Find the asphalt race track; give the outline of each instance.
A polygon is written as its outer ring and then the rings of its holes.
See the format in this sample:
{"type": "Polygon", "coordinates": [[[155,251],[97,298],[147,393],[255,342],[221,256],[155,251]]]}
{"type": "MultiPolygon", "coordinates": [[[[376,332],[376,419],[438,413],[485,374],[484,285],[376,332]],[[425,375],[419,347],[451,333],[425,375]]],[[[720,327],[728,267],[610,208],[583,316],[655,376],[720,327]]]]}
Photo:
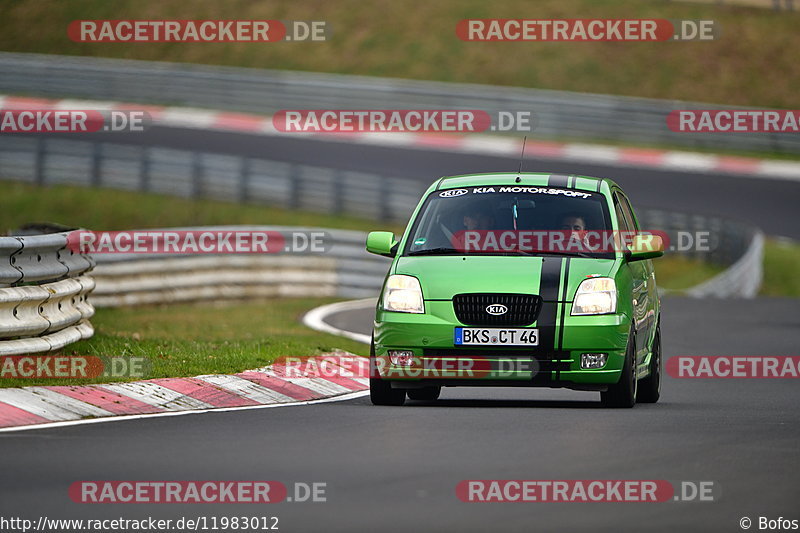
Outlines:
{"type": "MultiPolygon", "coordinates": [[[[681,380],[666,378],[662,402],[625,411],[600,409],[598,394],[544,389],[446,389],[438,403],[411,402],[402,408],[373,407],[367,398],[321,405],[158,418],[2,434],[3,473],[0,492],[4,507],[19,516],[60,518],[169,517],[208,515],[278,516],[281,531],[577,531],[633,531],[644,525],[657,530],[739,531],[738,520],[744,516],[793,517],[800,492],[796,477],[800,464],[797,381],[791,380],[681,380]],[[76,480],[132,480],[267,479],[327,483],[327,503],[283,503],[271,505],[80,505],[69,500],[66,489],[76,480]],[[463,503],[456,498],[455,485],[463,479],[665,479],[676,485],[681,481],[713,481],[718,498],[715,502],[616,503],[463,503]]],[[[731,302],[665,298],[663,330],[665,355],[797,355],[796,336],[800,323],[796,301],[777,299],[731,302]]],[[[371,325],[369,309],[336,316],[330,321],[366,333],[371,325]]]]}
{"type": "MultiPolygon", "coordinates": [[[[367,398],[308,406],[167,417],[0,434],[3,473],[0,479],[0,498],[8,514],[30,518],[119,518],[225,516],[278,516],[280,531],[634,531],[645,528],[663,531],[740,531],[739,519],[746,516],[757,522],[759,516],[799,519],[800,425],[797,379],[683,380],[666,377],[661,402],[628,410],[601,409],[598,394],[546,389],[445,389],[439,403],[410,402],[403,408],[373,407],[367,398]],[[69,500],[68,487],[77,480],[271,480],[327,483],[327,502],[263,505],[80,505],[69,500]],[[616,503],[463,503],[455,496],[457,482],[469,479],[664,479],[676,486],[682,481],[713,481],[714,502],[616,503]]],[[[530,161],[528,170],[564,171],[614,177],[629,193],[635,205],[725,215],[755,223],[770,234],[800,238],[800,229],[794,221],[800,183],[607,167],[551,161],[530,161]]],[[[799,355],[800,303],[791,299],[701,300],[668,297],[663,300],[663,355],[799,355]]],[[[234,152],[433,180],[437,175],[514,168],[508,159],[417,150],[412,157],[404,150],[301,140],[153,128],[145,142],[222,152],[234,152]]],[[[372,312],[366,309],[334,315],[329,322],[354,331],[369,332],[372,312]]],[[[135,142],[115,134],[114,141],[135,142]]]]}

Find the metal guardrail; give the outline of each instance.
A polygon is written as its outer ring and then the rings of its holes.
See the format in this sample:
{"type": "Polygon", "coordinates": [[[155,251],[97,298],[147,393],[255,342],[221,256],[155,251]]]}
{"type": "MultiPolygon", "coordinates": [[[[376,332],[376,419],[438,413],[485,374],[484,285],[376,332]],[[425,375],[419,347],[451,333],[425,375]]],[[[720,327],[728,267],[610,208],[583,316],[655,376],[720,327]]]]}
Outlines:
{"type": "Polygon", "coordinates": [[[73,252],[67,246],[67,232],[52,234],[0,237],[0,355],[23,354],[54,350],[81,339],[91,337],[93,330],[88,320],[94,313],[94,307],[87,301],[87,296],[95,286],[94,280],[86,274],[95,265],[91,257],[73,252]]]}
{"type": "Polygon", "coordinates": [[[331,229],[270,226],[227,226],[198,228],[170,228],[171,231],[189,230],[220,231],[228,230],[324,232],[327,236],[325,253],[297,253],[218,255],[184,255],[108,254],[95,256],[98,264],[93,273],[97,286],[92,295],[92,303],[98,307],[209,300],[232,300],[284,296],[305,296],[355,298],[374,295],[381,286],[389,265],[389,259],[367,253],[364,248],[366,236],[363,232],[331,229]]]}
{"type": "Polygon", "coordinates": [[[791,11],[795,10],[795,0],[679,0],[683,2],[702,3],[706,4],[713,3],[718,6],[736,6],[769,9],[776,11],[786,10],[791,11]]]}
{"type": "Polygon", "coordinates": [[[689,296],[701,298],[714,297],[720,298],[731,297],[737,297],[752,298],[756,296],[760,288],[763,276],[763,253],[764,237],[761,232],[756,232],[753,237],[744,255],[722,273],[709,280],[686,291],[689,296]]]}
{"type": "Polygon", "coordinates": [[[742,223],[717,217],[655,210],[642,210],[639,214],[639,221],[642,228],[665,231],[676,248],[673,252],[706,262],[728,267],[724,271],[699,285],[685,291],[687,295],[700,298],[709,297],[725,298],[730,297],[752,298],[756,296],[761,285],[763,274],[763,249],[764,237],[762,232],[756,228],[742,223]],[[689,243],[683,238],[688,235],[695,239],[705,231],[709,239],[701,243],[689,243]]]}
{"type": "Polygon", "coordinates": [[[41,185],[63,184],[105,187],[193,198],[202,198],[279,206],[285,208],[336,214],[347,214],[373,219],[397,222],[405,222],[425,187],[419,182],[405,178],[230,155],[87,141],[53,139],[18,136],[4,136],[0,148],[0,177],[41,185]]]}
{"type": "Polygon", "coordinates": [[[699,148],[800,153],[800,136],[790,133],[677,133],[667,129],[666,118],[670,111],[677,109],[705,109],[719,107],[710,104],[494,86],[405,80],[399,79],[240,68],[187,64],[51,55],[0,53],[0,92],[36,95],[169,104],[268,114],[284,109],[481,109],[495,116],[498,111],[528,111],[536,118],[532,137],[662,144],[699,148]]]}
{"type": "Polygon", "coordinates": [[[4,287],[35,282],[47,282],[76,277],[92,269],[94,262],[91,256],[77,253],[67,247],[67,237],[70,232],[61,232],[48,234],[0,237],[0,287],[4,287]]]}

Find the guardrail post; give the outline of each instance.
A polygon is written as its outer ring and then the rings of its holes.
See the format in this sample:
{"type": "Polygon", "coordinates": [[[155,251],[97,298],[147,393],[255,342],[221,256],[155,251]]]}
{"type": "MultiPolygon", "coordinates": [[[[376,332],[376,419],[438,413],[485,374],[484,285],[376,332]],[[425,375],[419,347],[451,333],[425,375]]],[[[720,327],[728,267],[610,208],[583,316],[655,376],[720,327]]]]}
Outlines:
{"type": "Polygon", "coordinates": [[[291,164],[289,172],[289,206],[294,209],[299,207],[299,184],[301,179],[299,165],[291,164]]]}
{"type": "Polygon", "coordinates": [[[193,152],[192,155],[191,180],[191,185],[190,198],[199,198],[201,190],[202,156],[200,152],[193,152]]]}
{"type": "Polygon", "coordinates": [[[148,147],[143,147],[141,151],[140,164],[140,191],[145,192],[149,192],[150,184],[150,151],[148,147]]]}
{"type": "Polygon", "coordinates": [[[40,136],[37,140],[35,159],[35,183],[40,186],[45,184],[45,160],[46,154],[45,145],[46,139],[40,136]]]}
{"type": "Polygon", "coordinates": [[[391,210],[389,201],[390,193],[389,179],[385,176],[379,176],[379,204],[380,208],[379,213],[379,219],[383,222],[391,220],[391,210]]]}
{"type": "Polygon", "coordinates": [[[90,181],[91,187],[97,187],[101,185],[101,170],[102,148],[102,144],[98,142],[93,144],[92,151],[92,161],[90,181]]]}
{"type": "Polygon", "coordinates": [[[252,163],[251,159],[246,157],[241,158],[238,196],[239,202],[244,203],[248,202],[249,198],[249,193],[252,163]]]}
{"type": "Polygon", "coordinates": [[[343,210],[344,200],[343,195],[344,197],[344,178],[343,171],[339,169],[335,169],[333,176],[333,190],[334,194],[332,208],[333,214],[341,214],[343,210]]]}

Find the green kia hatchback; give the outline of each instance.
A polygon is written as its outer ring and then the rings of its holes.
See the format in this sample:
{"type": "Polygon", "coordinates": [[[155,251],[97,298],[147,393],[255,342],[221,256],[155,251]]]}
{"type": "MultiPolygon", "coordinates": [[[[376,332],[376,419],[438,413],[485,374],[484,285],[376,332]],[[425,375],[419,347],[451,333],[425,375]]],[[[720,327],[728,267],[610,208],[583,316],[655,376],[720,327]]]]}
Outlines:
{"type": "Polygon", "coordinates": [[[637,401],[652,403],[659,399],[662,368],[660,341],[660,303],[651,259],[664,254],[662,236],[641,230],[627,198],[619,186],[609,179],[537,173],[500,173],[443,177],[431,185],[419,202],[399,243],[390,232],[370,232],[366,245],[369,252],[393,258],[376,309],[371,355],[370,394],[373,405],[402,405],[406,399],[437,400],[443,386],[545,386],[600,392],[603,405],[631,408],[637,401]]]}

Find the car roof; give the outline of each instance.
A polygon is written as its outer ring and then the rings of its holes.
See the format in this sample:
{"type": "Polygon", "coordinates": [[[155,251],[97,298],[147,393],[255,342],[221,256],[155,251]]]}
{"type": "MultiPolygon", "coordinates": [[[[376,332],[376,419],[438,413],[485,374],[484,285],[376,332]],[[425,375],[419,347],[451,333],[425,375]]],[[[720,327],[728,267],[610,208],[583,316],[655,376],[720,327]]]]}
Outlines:
{"type": "Polygon", "coordinates": [[[599,178],[575,175],[547,173],[513,172],[493,173],[470,174],[442,177],[431,185],[429,191],[475,186],[509,185],[516,186],[556,187],[609,194],[613,187],[620,188],[614,181],[607,178],[599,178]]]}

